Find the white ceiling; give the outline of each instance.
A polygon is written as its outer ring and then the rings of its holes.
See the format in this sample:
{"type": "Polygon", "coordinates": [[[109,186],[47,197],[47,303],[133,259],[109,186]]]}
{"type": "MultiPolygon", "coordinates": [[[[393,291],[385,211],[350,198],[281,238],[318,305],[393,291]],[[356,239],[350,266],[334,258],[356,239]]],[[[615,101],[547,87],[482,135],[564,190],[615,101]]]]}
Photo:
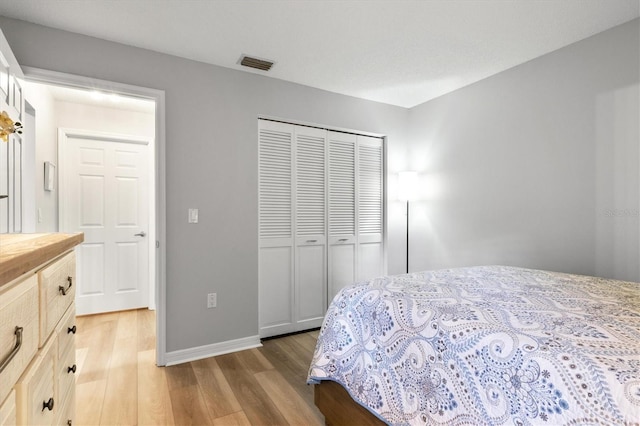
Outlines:
{"type": "Polygon", "coordinates": [[[35,85],[41,85],[46,87],[54,99],[62,101],[107,108],[151,114],[155,114],[155,101],[147,100],[110,93],[106,93],[73,88],[36,83],[29,83],[35,85]]]}
{"type": "Polygon", "coordinates": [[[6,16],[225,67],[247,70],[236,63],[242,53],[273,60],[277,64],[265,75],[334,92],[405,107],[411,107],[640,16],[640,0],[347,0],[341,1],[313,0],[47,0],[0,0],[0,14],[6,16]]]}

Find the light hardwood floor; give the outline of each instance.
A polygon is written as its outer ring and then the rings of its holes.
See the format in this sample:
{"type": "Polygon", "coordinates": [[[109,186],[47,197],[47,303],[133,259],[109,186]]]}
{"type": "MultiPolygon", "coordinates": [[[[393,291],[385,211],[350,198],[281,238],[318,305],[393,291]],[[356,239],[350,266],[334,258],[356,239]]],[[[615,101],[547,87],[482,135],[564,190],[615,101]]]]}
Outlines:
{"type": "Polygon", "coordinates": [[[145,309],[81,317],[77,319],[78,332],[76,338],[78,372],[76,379],[76,424],[85,425],[324,425],[324,419],[313,403],[313,388],[306,384],[306,377],[318,333],[316,331],[264,341],[263,347],[205,359],[170,367],[155,367],[155,313],[145,309]]]}

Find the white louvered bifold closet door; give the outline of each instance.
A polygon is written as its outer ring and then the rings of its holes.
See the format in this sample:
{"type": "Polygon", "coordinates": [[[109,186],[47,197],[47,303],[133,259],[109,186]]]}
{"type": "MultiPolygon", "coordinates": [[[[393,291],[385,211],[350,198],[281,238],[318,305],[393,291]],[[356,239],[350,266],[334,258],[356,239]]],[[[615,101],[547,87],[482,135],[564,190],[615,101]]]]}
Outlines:
{"type": "Polygon", "coordinates": [[[260,230],[259,267],[259,305],[260,337],[267,337],[321,326],[327,306],[326,189],[326,130],[269,121],[259,120],[259,226],[260,230]]]}
{"type": "Polygon", "coordinates": [[[328,135],[329,153],[328,157],[329,169],[329,210],[328,214],[329,222],[329,276],[328,289],[330,302],[340,289],[354,282],[357,277],[356,260],[356,155],[357,135],[329,131],[328,135]]]}
{"type": "Polygon", "coordinates": [[[358,136],[357,151],[357,179],[358,185],[357,189],[358,253],[358,280],[364,280],[384,275],[383,215],[383,146],[381,138],[362,136],[358,136]]]}
{"type": "Polygon", "coordinates": [[[294,226],[296,246],[295,253],[295,318],[297,331],[321,326],[327,306],[326,218],[326,130],[295,125],[295,222],[294,226]]]}
{"type": "Polygon", "coordinates": [[[293,302],[294,273],[293,214],[293,127],[286,124],[260,120],[259,131],[259,320],[261,335],[264,329],[267,336],[271,330],[288,329],[294,322],[292,306],[293,302]]]}
{"type": "Polygon", "coordinates": [[[259,331],[262,338],[321,326],[329,302],[340,289],[358,280],[381,275],[385,272],[383,201],[383,139],[259,119],[259,331]]]}

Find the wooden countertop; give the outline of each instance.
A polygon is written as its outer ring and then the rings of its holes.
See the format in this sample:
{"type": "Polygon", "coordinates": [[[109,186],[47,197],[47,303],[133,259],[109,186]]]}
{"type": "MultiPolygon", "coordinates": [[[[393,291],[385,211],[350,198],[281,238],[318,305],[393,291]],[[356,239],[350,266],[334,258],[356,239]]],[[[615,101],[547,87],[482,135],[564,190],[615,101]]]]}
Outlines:
{"type": "Polygon", "coordinates": [[[84,233],[73,234],[55,233],[43,233],[41,234],[0,234],[0,287],[25,273],[30,271],[43,264],[79,244],[84,240],[84,233]]]}

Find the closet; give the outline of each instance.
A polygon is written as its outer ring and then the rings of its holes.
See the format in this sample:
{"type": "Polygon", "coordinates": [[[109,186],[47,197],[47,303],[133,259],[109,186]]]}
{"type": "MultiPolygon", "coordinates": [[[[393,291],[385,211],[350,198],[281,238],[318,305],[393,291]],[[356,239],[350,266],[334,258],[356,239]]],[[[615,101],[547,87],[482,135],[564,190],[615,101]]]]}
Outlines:
{"type": "Polygon", "coordinates": [[[303,330],[320,326],[329,303],[341,288],[354,282],[385,274],[383,202],[383,138],[260,119],[259,124],[259,325],[261,338],[303,330]]]}

